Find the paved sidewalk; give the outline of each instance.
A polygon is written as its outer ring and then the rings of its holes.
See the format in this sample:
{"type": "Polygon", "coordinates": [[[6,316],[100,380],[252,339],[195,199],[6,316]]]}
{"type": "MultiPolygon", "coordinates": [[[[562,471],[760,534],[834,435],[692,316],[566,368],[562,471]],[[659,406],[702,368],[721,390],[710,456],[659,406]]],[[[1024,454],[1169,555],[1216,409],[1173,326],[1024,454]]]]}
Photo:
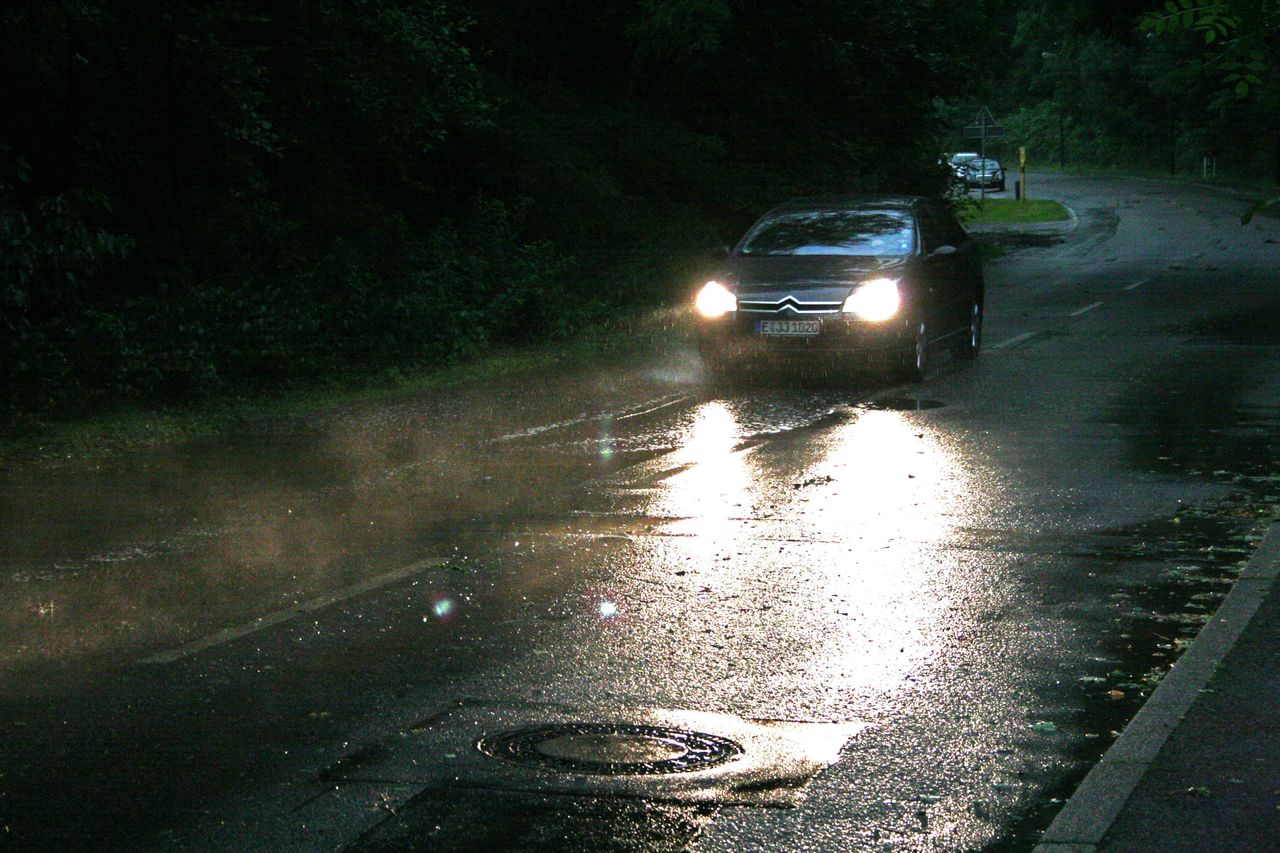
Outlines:
{"type": "Polygon", "coordinates": [[[1280,524],[1274,523],[1227,599],[1045,832],[1035,853],[1237,853],[1280,851],[1280,594],[1272,594],[1280,568],[1280,524]]]}

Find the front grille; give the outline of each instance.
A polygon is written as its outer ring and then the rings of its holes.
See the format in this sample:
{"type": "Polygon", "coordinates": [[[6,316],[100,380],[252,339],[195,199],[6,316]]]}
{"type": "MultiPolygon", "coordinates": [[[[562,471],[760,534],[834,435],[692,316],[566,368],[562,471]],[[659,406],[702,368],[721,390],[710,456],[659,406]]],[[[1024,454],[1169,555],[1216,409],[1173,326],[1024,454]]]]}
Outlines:
{"type": "Polygon", "coordinates": [[[755,300],[739,300],[738,307],[739,311],[751,313],[779,313],[789,310],[799,314],[838,314],[842,307],[842,302],[802,302],[788,295],[780,300],[771,301],[755,300]]]}

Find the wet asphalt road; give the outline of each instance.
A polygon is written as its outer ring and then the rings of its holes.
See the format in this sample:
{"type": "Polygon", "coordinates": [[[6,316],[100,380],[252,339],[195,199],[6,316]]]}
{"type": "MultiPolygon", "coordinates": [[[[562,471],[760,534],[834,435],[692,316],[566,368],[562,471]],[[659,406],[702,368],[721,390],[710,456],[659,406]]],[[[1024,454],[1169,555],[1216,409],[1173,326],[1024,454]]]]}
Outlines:
{"type": "Polygon", "coordinates": [[[1213,190],[1145,181],[1032,176],[1031,194],[1063,199],[1081,218],[1070,235],[999,241],[1005,253],[989,264],[985,351],[974,366],[943,359],[920,387],[785,379],[726,392],[708,388],[687,342],[606,369],[554,370],[449,394],[363,406],[222,441],[83,464],[10,468],[0,481],[0,844],[15,849],[697,850],[1024,850],[1222,597],[1280,499],[1280,291],[1276,290],[1280,222],[1238,223],[1244,201],[1213,190]]]}

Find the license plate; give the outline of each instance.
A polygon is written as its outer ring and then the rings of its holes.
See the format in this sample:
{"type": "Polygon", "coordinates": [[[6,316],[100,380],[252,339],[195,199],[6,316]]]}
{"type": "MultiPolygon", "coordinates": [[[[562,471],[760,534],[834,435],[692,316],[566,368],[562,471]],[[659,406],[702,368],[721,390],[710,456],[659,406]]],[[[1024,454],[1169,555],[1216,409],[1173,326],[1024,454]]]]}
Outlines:
{"type": "Polygon", "coordinates": [[[819,334],[821,321],[813,320],[762,320],[757,322],[757,331],[760,335],[771,336],[815,336],[819,334]]]}

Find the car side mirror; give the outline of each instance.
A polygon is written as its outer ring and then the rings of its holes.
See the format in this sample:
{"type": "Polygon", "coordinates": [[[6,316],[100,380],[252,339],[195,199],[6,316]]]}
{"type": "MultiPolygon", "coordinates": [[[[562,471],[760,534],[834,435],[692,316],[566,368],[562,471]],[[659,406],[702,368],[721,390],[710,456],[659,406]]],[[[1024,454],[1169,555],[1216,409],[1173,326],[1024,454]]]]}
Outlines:
{"type": "Polygon", "coordinates": [[[723,245],[710,249],[707,254],[710,258],[717,261],[725,259],[729,257],[731,251],[729,247],[723,245]]]}
{"type": "Polygon", "coordinates": [[[955,246],[949,244],[945,244],[939,246],[929,253],[928,257],[933,258],[950,256],[956,254],[958,250],[955,246]]]}

